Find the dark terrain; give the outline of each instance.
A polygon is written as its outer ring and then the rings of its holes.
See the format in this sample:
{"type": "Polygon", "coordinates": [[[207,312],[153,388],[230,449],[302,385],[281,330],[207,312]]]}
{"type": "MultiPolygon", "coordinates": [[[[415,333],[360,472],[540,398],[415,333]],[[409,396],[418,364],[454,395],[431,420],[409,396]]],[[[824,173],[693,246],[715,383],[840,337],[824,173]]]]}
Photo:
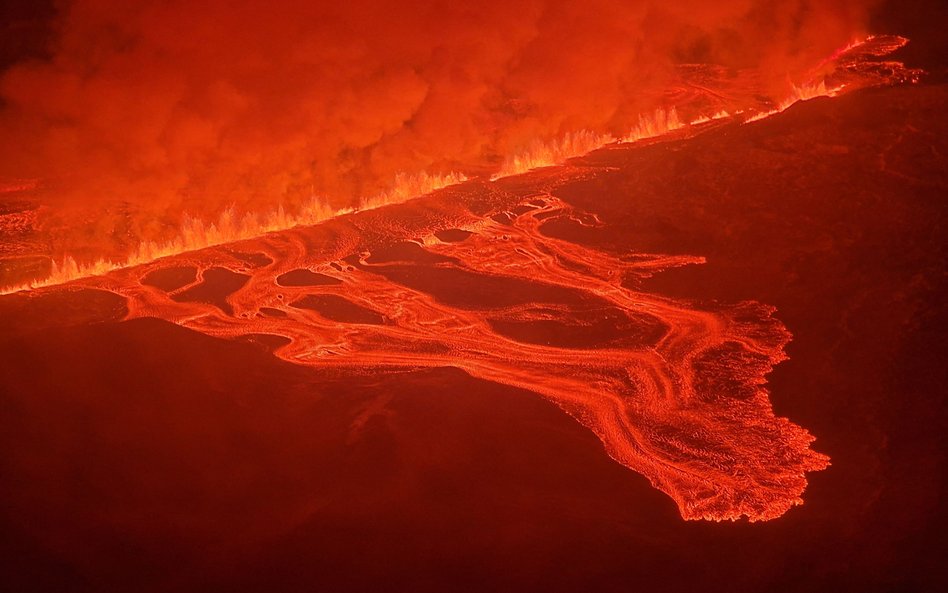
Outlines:
{"type": "Polygon", "coordinates": [[[371,376],[314,370],[282,362],[259,343],[218,340],[154,318],[124,322],[121,299],[91,291],[0,297],[0,588],[10,591],[387,591],[696,591],[938,591],[948,585],[943,559],[946,367],[944,363],[948,86],[934,84],[872,90],[801,104],[778,116],[749,125],[726,125],[690,140],[601,150],[582,161],[617,169],[556,189],[556,196],[602,219],[599,229],[552,221],[543,232],[611,251],[700,255],[709,263],[666,271],[647,281],[650,291],[707,302],[753,300],[777,306],[777,316],[794,335],[786,360],[768,378],[775,411],[816,434],[815,449],[832,457],[832,467],[810,475],[804,505],[771,522],[753,523],[683,522],[674,504],[637,474],[610,460],[593,434],[535,394],[475,379],[454,368],[371,376]]]}

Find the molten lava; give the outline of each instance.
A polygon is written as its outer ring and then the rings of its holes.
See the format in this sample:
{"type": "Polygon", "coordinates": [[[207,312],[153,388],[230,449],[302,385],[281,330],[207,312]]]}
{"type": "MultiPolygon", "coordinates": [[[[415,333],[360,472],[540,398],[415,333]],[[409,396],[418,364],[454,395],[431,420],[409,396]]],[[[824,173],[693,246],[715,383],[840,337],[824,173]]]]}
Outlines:
{"type": "Polygon", "coordinates": [[[562,161],[608,144],[682,132],[681,137],[699,133],[709,121],[733,118],[745,123],[783,110],[797,101],[869,85],[912,80],[918,75],[894,63],[866,65],[865,56],[880,56],[905,43],[901,38],[875,37],[841,50],[787,100],[748,111],[722,99],[710,110],[695,112],[695,97],[711,93],[696,85],[675,91],[680,103],[644,119],[621,137],[577,131],[552,144],[536,143],[524,154],[508,159],[495,179],[467,182],[461,175],[402,177],[393,191],[364,202],[360,212],[334,210],[319,201],[291,216],[282,210],[263,216],[225,214],[215,226],[188,220],[177,239],[165,245],[145,244],[124,263],[101,262],[85,268],[68,259],[44,285],[74,281],[54,291],[80,287],[111,291],[127,300],[128,318],[157,317],[214,337],[256,340],[286,362],[376,374],[452,365],[478,378],[530,390],[550,400],[596,434],[612,459],[642,474],[675,501],[684,519],[773,519],[801,502],[808,472],[826,468],[829,458],[809,448],[814,438],[803,428],[774,414],[763,385],[765,375],[785,356],[783,348],[791,336],[768,306],[750,302],[709,307],[644,291],[640,281],[671,267],[703,263],[700,256],[609,253],[542,233],[542,225],[555,220],[592,228],[600,224],[595,214],[573,210],[556,196],[557,187],[569,180],[598,173],[577,163],[519,174],[562,161]],[[449,185],[455,185],[416,203],[405,200],[449,185]]]}
{"type": "Polygon", "coordinates": [[[172,257],[75,284],[111,291],[127,299],[129,318],[158,317],[215,337],[253,340],[268,346],[277,357],[296,364],[377,374],[451,365],[481,378],[534,391],[551,400],[597,435],[613,459],[642,474],[676,501],[684,518],[764,520],[777,517],[801,501],[806,472],[825,468],[828,458],[808,448],[813,438],[806,430],[774,415],[762,383],[790,336],[769,307],[753,303],[708,308],[651,294],[637,287],[641,280],[670,267],[701,263],[701,257],[636,254],[614,255],[544,235],[540,226],[551,219],[597,226],[596,216],[572,210],[556,197],[556,186],[572,178],[594,174],[596,170],[566,167],[494,184],[469,184],[429,202],[437,207],[417,210],[406,204],[341,217],[323,225],[286,231],[203,251],[172,257]]]}

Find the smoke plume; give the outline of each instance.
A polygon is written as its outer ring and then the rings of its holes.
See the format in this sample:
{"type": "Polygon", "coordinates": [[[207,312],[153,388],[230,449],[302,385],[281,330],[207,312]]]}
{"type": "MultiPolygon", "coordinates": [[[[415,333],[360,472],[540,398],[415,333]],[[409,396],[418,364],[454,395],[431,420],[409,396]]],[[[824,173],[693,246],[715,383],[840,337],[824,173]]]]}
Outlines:
{"type": "Polygon", "coordinates": [[[643,112],[662,106],[662,92],[682,63],[716,63],[731,69],[758,69],[760,91],[777,99],[803,70],[862,32],[870,8],[862,0],[681,0],[674,2],[651,0],[508,0],[465,3],[430,0],[265,1],[71,0],[58,5],[45,57],[12,63],[0,78],[0,181],[37,179],[52,220],[81,227],[84,218],[66,212],[86,211],[90,236],[122,234],[134,240],[155,239],[180,223],[182,212],[211,217],[231,203],[245,212],[299,204],[316,193],[338,207],[387,189],[398,172],[486,174],[495,171],[502,159],[535,141],[582,130],[622,135],[643,112]]]}

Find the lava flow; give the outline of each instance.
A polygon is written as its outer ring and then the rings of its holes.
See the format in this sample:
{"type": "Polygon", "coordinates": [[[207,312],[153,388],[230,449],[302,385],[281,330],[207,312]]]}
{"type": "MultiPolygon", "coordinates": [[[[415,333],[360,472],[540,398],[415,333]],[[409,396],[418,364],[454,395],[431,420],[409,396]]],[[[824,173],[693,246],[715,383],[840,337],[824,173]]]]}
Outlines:
{"type": "Polygon", "coordinates": [[[79,286],[111,291],[126,298],[130,318],[158,317],[215,337],[251,340],[270,348],[277,357],[296,364],[362,373],[393,372],[452,365],[480,378],[533,391],[555,403],[597,435],[612,458],[647,477],[655,487],[671,496],[686,519],[772,519],[801,503],[807,472],[826,468],[829,458],[808,448],[813,438],[806,430],[773,413],[762,383],[791,336],[767,306],[752,303],[706,308],[643,291],[639,281],[670,267],[701,263],[701,257],[638,254],[614,255],[543,234],[541,227],[550,220],[593,227],[600,223],[594,215],[576,211],[556,197],[556,186],[571,178],[597,174],[594,168],[566,167],[494,183],[474,182],[423,200],[342,217],[318,226],[297,229],[175,257],[79,282],[79,286]]]}
{"type": "MultiPolygon", "coordinates": [[[[773,413],[763,378],[782,359],[790,334],[765,305],[749,302],[727,305],[702,305],[645,291],[642,280],[667,268],[703,263],[699,256],[610,253],[542,232],[547,222],[593,228],[602,224],[595,214],[578,211],[557,197],[557,188],[568,181],[598,175],[601,170],[580,162],[518,174],[614,142],[623,142],[685,130],[679,138],[699,133],[710,120],[730,118],[744,123],[782,111],[795,101],[866,86],[915,80],[917,73],[896,63],[866,61],[905,45],[902,37],[873,37],[845,48],[814,70],[812,82],[795,89],[791,100],[743,111],[741,97],[710,92],[698,78],[711,76],[705,68],[684,69],[673,109],[658,111],[621,138],[581,132],[553,145],[541,143],[503,165],[500,176],[461,183],[419,199],[407,198],[465,180],[460,176],[401,179],[406,189],[363,204],[362,211],[334,211],[318,202],[300,214],[238,220],[225,217],[217,227],[187,226],[184,241],[158,249],[143,248],[130,260],[136,267],[108,263],[103,276],[81,278],[54,290],[89,288],[111,291],[127,300],[128,318],[156,317],[211,336],[256,341],[279,358],[298,365],[371,374],[451,366],[482,379],[535,392],[553,402],[597,435],[611,458],[647,477],[655,487],[672,497],[684,519],[772,520],[801,502],[808,472],[826,468],[830,458],[812,450],[810,432],[773,413]]],[[[49,282],[75,279],[91,272],[74,266],[49,282]]]]}

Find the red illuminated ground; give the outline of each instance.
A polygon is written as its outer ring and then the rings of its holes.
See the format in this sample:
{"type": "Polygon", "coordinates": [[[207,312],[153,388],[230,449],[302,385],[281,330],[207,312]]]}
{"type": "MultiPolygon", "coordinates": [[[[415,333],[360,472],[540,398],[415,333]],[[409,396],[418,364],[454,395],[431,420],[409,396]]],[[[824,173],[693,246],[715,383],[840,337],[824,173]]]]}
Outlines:
{"type": "MultiPolygon", "coordinates": [[[[288,133],[206,152],[191,145],[183,162],[86,159],[81,149],[47,179],[15,178],[0,189],[0,320],[0,589],[14,591],[937,591],[948,582],[940,552],[946,472],[944,363],[948,85],[898,62],[905,38],[879,35],[852,43],[811,68],[785,101],[767,95],[774,72],[687,63],[662,72],[661,107],[623,134],[582,131],[536,142],[502,160],[485,147],[472,175],[409,176],[354,211],[334,211],[314,198],[309,210],[222,214],[214,227],[197,219],[162,228],[145,197],[129,198],[117,214],[89,188],[153,190],[168,199],[166,218],[204,182],[218,190],[233,182],[303,191],[308,149],[337,150],[330,142],[294,146],[299,163],[256,161],[252,150],[282,150],[288,133]],[[252,180],[230,166],[234,157],[262,176],[252,180]],[[57,210],[55,183],[76,203],[57,210]],[[150,182],[122,180],[125,165],[150,182]]],[[[440,99],[429,87],[416,112],[369,145],[368,156],[394,147],[360,183],[371,184],[401,161],[452,149],[446,133],[424,140],[440,99]]],[[[5,87],[10,98],[31,98],[32,81],[62,74],[26,66],[5,87]]],[[[6,118],[25,139],[67,121],[57,115],[32,131],[25,116],[6,118]]],[[[125,88],[88,86],[117,100],[93,112],[108,121],[125,88]]],[[[511,129],[534,116],[504,104],[511,129]]],[[[353,130],[342,161],[355,164],[359,134],[353,130]]],[[[282,106],[271,85],[255,101],[282,106]]],[[[374,132],[363,110],[348,125],[374,132]]],[[[21,167],[41,158],[13,150],[21,167]]],[[[111,150],[128,140],[115,128],[111,150]]],[[[451,85],[472,74],[450,70],[451,85]]],[[[260,32],[266,51],[283,51],[260,32]]]]}
{"type": "Polygon", "coordinates": [[[492,185],[472,184],[412,206],[393,206],[312,228],[275,234],[222,249],[175,257],[83,284],[105,288],[127,299],[128,319],[158,317],[214,337],[256,339],[272,348],[279,359],[320,369],[339,368],[362,374],[412,371],[432,367],[454,367],[478,378],[532,391],[549,399],[596,433],[613,459],[641,473],[676,501],[684,518],[774,518],[801,501],[806,472],[826,467],[827,457],[809,450],[810,434],[783,418],[775,417],[761,385],[764,376],[781,358],[789,333],[771,315],[773,309],[754,303],[700,307],[639,289],[645,279],[670,267],[701,263],[700,257],[629,254],[612,255],[543,234],[545,224],[601,226],[594,216],[577,212],[555,196],[557,186],[596,174],[596,169],[565,168],[492,185]]]}
{"type": "Polygon", "coordinates": [[[467,587],[569,590],[590,583],[608,591],[628,582],[688,591],[697,578],[710,590],[769,590],[771,584],[826,582],[931,583],[937,577],[929,532],[945,465],[936,449],[942,372],[937,352],[944,249],[934,240],[944,221],[944,86],[876,90],[804,104],[764,122],[721,129],[689,140],[603,151],[569,167],[490,184],[474,183],[405,204],[167,260],[60,288],[3,297],[5,554],[21,589],[128,590],[146,574],[155,591],[182,586],[357,590],[385,583],[395,589],[438,590],[464,573],[473,575],[467,587]],[[803,506],[774,521],[743,527],[682,522],[680,517],[778,516],[801,496],[806,471],[825,466],[825,453],[834,459],[831,469],[810,475],[803,506]],[[786,349],[791,358],[769,376],[775,415],[759,381],[786,349]],[[650,490],[637,471],[674,499],[678,509],[650,490]],[[580,424],[542,402],[538,395],[565,408],[580,424]]]}
{"type": "MultiPolygon", "coordinates": [[[[580,161],[519,175],[506,173],[439,192],[424,200],[354,213],[314,226],[304,226],[230,243],[223,247],[182,253],[100,276],[79,269],[51,279],[53,285],[78,277],[65,291],[84,286],[108,291],[123,298],[127,320],[156,317],[217,338],[254,340],[285,361],[325,371],[330,369],[371,375],[452,367],[484,380],[531,391],[551,401],[592,431],[613,459],[638,472],[673,499],[684,519],[774,519],[802,501],[807,472],[827,468],[830,458],[809,448],[814,439],[806,429],[774,414],[763,385],[774,364],[784,359],[790,333],[772,316],[773,307],[752,301],[701,304],[644,290],[642,283],[667,269],[704,263],[700,255],[666,255],[586,247],[582,239],[606,227],[594,211],[577,209],[559,198],[558,189],[607,177],[616,169],[608,152],[624,153],[611,142],[597,165],[580,161]]],[[[921,72],[879,59],[906,45],[904,37],[876,36],[842,49],[816,68],[813,80],[777,107],[757,106],[752,117],[719,117],[682,128],[673,109],[654,122],[659,128],[638,133],[658,143],[689,142],[776,114],[809,95],[835,95],[874,85],[916,82],[921,72]]],[[[702,110],[693,103],[718,102],[706,112],[732,110],[749,101],[755,84],[708,67],[681,68],[679,87],[665,92],[679,110],[702,110]]],[[[546,162],[541,150],[511,172],[546,162]]],[[[604,202],[637,199],[605,192],[604,202]]],[[[593,146],[610,140],[593,136],[593,146]]]]}

